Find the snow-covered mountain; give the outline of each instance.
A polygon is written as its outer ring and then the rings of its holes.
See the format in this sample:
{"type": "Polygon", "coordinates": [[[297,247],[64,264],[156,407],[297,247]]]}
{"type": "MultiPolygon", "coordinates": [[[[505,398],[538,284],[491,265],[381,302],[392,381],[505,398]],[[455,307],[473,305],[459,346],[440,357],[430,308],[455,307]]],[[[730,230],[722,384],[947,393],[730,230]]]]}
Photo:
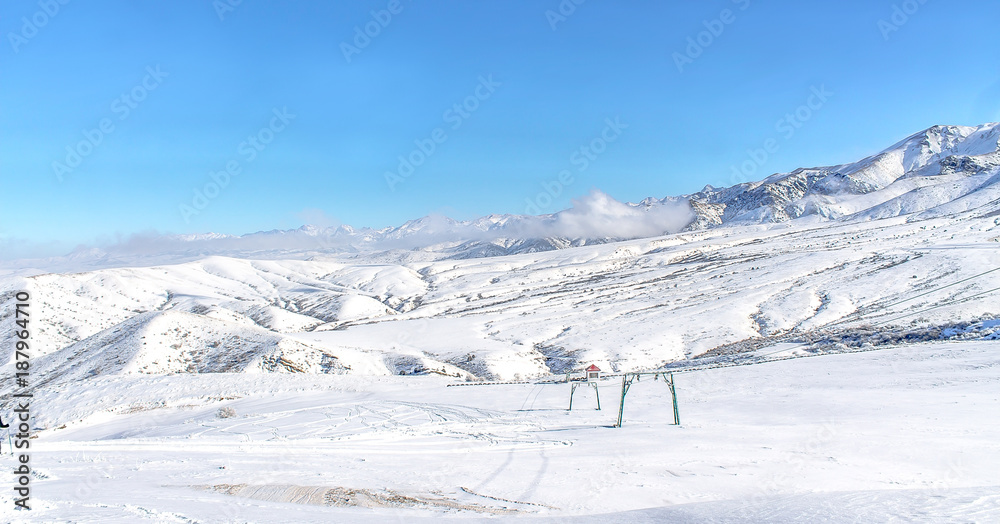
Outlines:
{"type": "MultiPolygon", "coordinates": [[[[546,375],[594,362],[613,370],[646,368],[721,351],[733,344],[781,335],[816,336],[862,312],[888,321],[912,307],[942,303],[1000,282],[996,273],[900,307],[877,311],[885,304],[997,266],[1000,226],[999,125],[974,127],[933,127],[857,163],[774,175],[765,180],[681,197],[625,205],[597,192],[567,211],[541,217],[495,216],[464,222],[432,216],[386,230],[356,230],[347,226],[266,232],[243,236],[172,237],[161,260],[144,255],[164,245],[162,238],[136,239],[123,252],[79,253],[67,262],[74,270],[0,278],[0,301],[11,301],[16,289],[31,289],[38,312],[34,334],[42,361],[37,368],[55,380],[110,374],[232,371],[391,374],[434,371],[455,376],[506,378],[546,375]],[[83,271],[95,256],[105,265],[121,266],[137,255],[142,265],[83,271]],[[192,260],[175,263],[178,253],[192,260]],[[241,256],[213,256],[219,251],[241,256]]],[[[923,315],[919,329],[942,329],[955,323],[966,327],[998,315],[994,307],[979,299],[923,315]]],[[[14,325],[0,317],[0,331],[14,325]]],[[[893,328],[911,329],[907,319],[893,328]]]]}
{"type": "MultiPolygon", "coordinates": [[[[859,520],[997,521],[1000,424],[985,414],[997,412],[1000,269],[1000,201],[997,197],[996,126],[977,128],[933,128],[859,163],[775,175],[764,181],[675,198],[624,205],[596,192],[570,210],[543,217],[493,216],[465,223],[432,216],[383,231],[308,227],[238,236],[140,237],[114,251],[79,251],[56,272],[29,271],[0,277],[0,340],[14,341],[16,291],[30,292],[30,382],[33,522],[297,522],[534,518],[539,522],[706,521],[859,520]],[[574,387],[560,380],[593,364],[607,375],[579,391],[572,411],[565,409],[574,387]],[[637,378],[627,391],[619,373],[667,367],[674,377],[637,378]],[[621,406],[626,425],[609,430],[621,406]],[[682,423],[671,426],[678,400],[682,423]]],[[[0,360],[13,378],[15,345],[0,346],[0,360]]],[[[13,472],[24,461],[3,450],[1,465],[13,472]]],[[[0,394],[11,394],[15,380],[0,381],[0,394]]]]}
{"type": "Polygon", "coordinates": [[[1000,178],[996,177],[1000,163],[1000,124],[992,123],[975,127],[957,126],[935,126],[910,136],[880,153],[850,164],[796,170],[790,173],[775,174],[760,182],[745,183],[726,188],[707,187],[701,192],[683,197],[643,201],[650,206],[682,200],[689,201],[698,216],[692,228],[706,228],[725,224],[779,222],[811,216],[823,219],[873,219],[925,212],[931,215],[967,209],[1000,198],[1000,178]]]}
{"type": "MultiPolygon", "coordinates": [[[[988,291],[1000,286],[1000,272],[961,281],[1000,266],[1000,203],[923,221],[902,217],[869,221],[728,226],[651,238],[497,257],[390,262],[353,257],[347,260],[249,260],[215,256],[180,264],[0,279],[0,302],[12,302],[15,289],[28,289],[33,296],[36,369],[47,381],[114,374],[307,372],[382,375],[436,372],[453,376],[509,379],[559,373],[594,362],[606,370],[645,369],[700,356],[720,354],[775,337],[830,337],[829,344],[882,343],[901,337],[973,337],[992,336],[1000,316],[988,291]],[[840,329],[869,333],[872,322],[884,327],[878,339],[851,333],[852,341],[838,342],[840,329]]],[[[0,337],[13,325],[4,306],[0,315],[0,337]]],[[[10,346],[0,356],[9,362],[10,346]]]]}
{"type": "Polygon", "coordinates": [[[621,203],[598,190],[574,202],[574,207],[549,215],[490,215],[463,222],[442,216],[427,216],[398,226],[376,229],[341,225],[324,228],[308,225],[292,230],[275,230],[238,236],[214,234],[194,235],[138,236],[105,249],[82,248],[67,258],[39,261],[28,265],[61,271],[71,267],[106,267],[184,262],[214,255],[264,259],[359,256],[369,259],[376,253],[382,261],[404,261],[478,258],[545,251],[731,225],[766,224],[792,220],[861,221],[907,215],[915,218],[940,216],[989,204],[1000,198],[1000,124],[993,123],[976,126],[935,126],[913,135],[876,154],[853,163],[834,166],[806,168],[724,188],[707,187],[698,193],[662,198],[649,198],[637,203],[621,203]]]}

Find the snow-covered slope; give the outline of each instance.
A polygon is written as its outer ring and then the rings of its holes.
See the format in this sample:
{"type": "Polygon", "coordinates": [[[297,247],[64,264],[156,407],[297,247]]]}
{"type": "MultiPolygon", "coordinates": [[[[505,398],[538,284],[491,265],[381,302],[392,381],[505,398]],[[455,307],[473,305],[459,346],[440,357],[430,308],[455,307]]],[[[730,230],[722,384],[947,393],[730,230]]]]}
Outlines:
{"type": "MultiPolygon", "coordinates": [[[[270,260],[207,256],[187,263],[5,278],[0,283],[0,298],[9,302],[15,289],[31,289],[38,312],[34,332],[38,353],[55,362],[43,368],[56,375],[236,371],[292,371],[379,374],[429,372],[505,379],[559,373],[591,362],[613,370],[650,368],[755,338],[818,332],[862,311],[889,319],[911,307],[941,303],[1000,281],[996,273],[883,312],[874,308],[997,266],[1000,201],[1000,124],[973,127],[937,126],[912,136],[874,156],[852,164],[774,175],[761,182],[628,206],[597,192],[573,209],[545,217],[492,216],[462,224],[443,217],[421,219],[387,231],[357,231],[342,225],[328,234],[314,228],[237,238],[215,236],[175,239],[177,245],[253,246],[270,260]],[[268,251],[274,238],[299,242],[306,237],[376,238],[372,242],[436,241],[423,248],[313,256],[305,243],[290,251],[268,251]],[[640,239],[615,242],[614,229],[640,239]],[[686,232],[655,236],[686,223],[686,232]],[[537,235],[545,231],[567,233],[565,237],[537,235]],[[461,240],[446,240],[458,230],[461,240]]],[[[919,316],[927,327],[999,314],[988,302],[978,299],[919,316]]],[[[3,362],[11,357],[10,347],[0,349],[3,362]]]]}
{"type": "MultiPolygon", "coordinates": [[[[731,226],[654,238],[500,257],[397,263],[369,263],[326,261],[260,261],[215,257],[178,265],[114,269],[68,274],[49,274],[4,281],[4,300],[11,300],[14,288],[25,287],[34,295],[36,348],[50,362],[39,369],[68,378],[91,374],[241,371],[289,371],[382,374],[428,372],[508,379],[559,373],[593,363],[610,370],[645,369],[688,358],[738,342],[785,335],[808,336],[824,333],[863,312],[860,323],[883,322],[897,330],[936,328],[1000,316],[990,295],[954,302],[1000,286],[1000,271],[952,286],[942,287],[1000,266],[1000,218],[993,206],[915,221],[902,217],[872,221],[731,226]],[[884,307],[925,291],[930,293],[911,302],[884,307]],[[919,316],[908,314],[940,304],[919,316]]],[[[1,356],[10,359],[10,347],[1,356]]]]}
{"type": "MultiPolygon", "coordinates": [[[[621,384],[616,377],[597,382],[603,408],[598,412],[591,388],[577,390],[574,411],[565,411],[570,386],[562,383],[451,387],[446,377],[203,374],[105,376],[38,388],[35,393],[37,439],[32,440],[32,512],[13,512],[9,499],[0,509],[0,521],[49,524],[54,522],[147,523],[507,522],[525,518],[538,523],[734,522],[997,522],[1000,517],[1000,422],[997,417],[1000,376],[997,341],[925,344],[675,375],[682,425],[671,425],[670,393],[660,380],[634,382],[627,397],[624,427],[614,429],[621,384]]],[[[16,457],[3,453],[0,468],[16,469],[16,457]]]]}

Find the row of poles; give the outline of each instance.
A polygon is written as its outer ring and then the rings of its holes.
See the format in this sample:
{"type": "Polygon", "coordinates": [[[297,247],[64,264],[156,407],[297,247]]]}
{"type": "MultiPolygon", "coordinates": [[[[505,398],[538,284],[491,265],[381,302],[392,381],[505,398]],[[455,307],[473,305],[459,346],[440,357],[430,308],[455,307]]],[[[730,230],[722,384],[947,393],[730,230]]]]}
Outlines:
{"type": "MultiPolygon", "coordinates": [[[[670,392],[673,412],[673,425],[680,425],[679,412],[674,380],[673,373],[663,372],[635,372],[622,374],[622,378],[621,393],[617,421],[613,427],[618,428],[622,426],[626,396],[633,383],[640,381],[641,376],[645,375],[647,376],[652,375],[655,381],[662,377],[664,382],[668,387],[670,392]]],[[[579,387],[584,386],[593,387],[597,402],[597,410],[601,410],[599,391],[597,381],[589,380],[585,382],[575,382],[571,383],[571,391],[568,410],[573,410],[573,400],[575,392],[579,387]]]]}
{"type": "Polygon", "coordinates": [[[614,427],[619,428],[623,425],[623,419],[625,403],[625,397],[633,382],[639,382],[641,375],[652,375],[655,381],[662,377],[669,389],[671,397],[674,425],[680,425],[678,405],[673,374],[660,372],[637,372],[623,374],[619,409],[617,421],[614,427]]]}

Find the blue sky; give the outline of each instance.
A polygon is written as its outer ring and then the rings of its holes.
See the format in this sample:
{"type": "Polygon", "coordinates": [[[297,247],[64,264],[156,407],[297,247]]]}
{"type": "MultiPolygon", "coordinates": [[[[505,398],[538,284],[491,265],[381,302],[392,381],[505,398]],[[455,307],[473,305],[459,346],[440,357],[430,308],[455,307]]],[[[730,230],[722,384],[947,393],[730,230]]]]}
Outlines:
{"type": "Polygon", "coordinates": [[[685,193],[738,182],[732,168],[753,161],[753,180],[799,167],[851,162],[933,124],[976,124],[1000,119],[1000,52],[994,36],[1000,7],[995,1],[870,1],[817,2],[738,0],[692,2],[572,0],[270,2],[191,0],[169,2],[47,0],[0,4],[4,42],[0,47],[0,191],[4,196],[0,238],[6,257],[62,253],[79,244],[106,243],[136,233],[243,233],[320,222],[382,227],[435,212],[462,219],[493,213],[554,212],[596,187],[622,202],[685,193]],[[761,163],[747,153],[773,137],[781,147],[761,163]],[[420,162],[405,179],[388,178],[410,154],[420,162]],[[211,173],[226,186],[213,193],[211,173]],[[778,122],[796,113],[794,128],[778,122]]]}

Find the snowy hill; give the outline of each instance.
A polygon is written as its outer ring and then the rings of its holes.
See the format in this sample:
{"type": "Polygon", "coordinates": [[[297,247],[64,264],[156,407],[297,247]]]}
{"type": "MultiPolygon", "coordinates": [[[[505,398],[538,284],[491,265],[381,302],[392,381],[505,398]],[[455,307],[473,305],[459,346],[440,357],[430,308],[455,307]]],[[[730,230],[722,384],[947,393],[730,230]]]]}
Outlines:
{"type": "Polygon", "coordinates": [[[49,362],[39,368],[67,379],[88,374],[195,372],[282,372],[388,374],[431,372],[495,379],[538,377],[595,363],[607,370],[643,369],[691,358],[732,344],[784,336],[813,337],[843,327],[885,322],[888,330],[965,328],[999,316],[990,296],[952,302],[1000,286],[1000,271],[953,286],[948,285],[1000,266],[1000,218],[993,206],[919,221],[906,217],[869,221],[732,226],[645,239],[497,257],[398,263],[345,261],[268,261],[213,257],[183,264],[6,279],[0,292],[6,303],[18,287],[30,289],[38,314],[33,337],[49,362]],[[905,304],[885,307],[921,292],[928,294],[905,304]],[[915,308],[935,307],[919,316],[906,316],[915,308]]]}
{"type": "MultiPolygon", "coordinates": [[[[881,306],[997,266],[1000,204],[1000,124],[975,127],[935,126],[857,163],[774,175],[763,181],[676,198],[625,205],[598,192],[568,211],[542,217],[491,216],[466,223],[432,216],[382,231],[308,227],[236,237],[213,235],[171,239],[168,246],[194,261],[157,265],[143,254],[142,242],[131,246],[148,267],[125,267],[0,279],[0,296],[6,302],[22,287],[32,291],[40,315],[34,335],[50,362],[43,369],[60,378],[121,373],[280,372],[387,374],[431,372],[492,379],[544,376],[595,362],[612,371],[656,367],[753,340],[784,336],[817,336],[861,315],[868,322],[904,314],[908,307],[943,305],[919,319],[923,330],[995,318],[999,313],[981,298],[945,308],[949,300],[989,288],[1000,280],[997,272],[900,307],[877,311],[881,306]],[[350,238],[348,252],[317,254],[315,242],[329,244],[331,238],[350,238]],[[248,251],[258,255],[249,259],[198,255],[214,251],[248,251]]],[[[129,261],[128,253],[101,254],[111,266],[129,261]]],[[[913,318],[904,318],[892,328],[906,330],[913,318]]],[[[12,350],[4,348],[0,359],[8,361],[12,350]]]]}

